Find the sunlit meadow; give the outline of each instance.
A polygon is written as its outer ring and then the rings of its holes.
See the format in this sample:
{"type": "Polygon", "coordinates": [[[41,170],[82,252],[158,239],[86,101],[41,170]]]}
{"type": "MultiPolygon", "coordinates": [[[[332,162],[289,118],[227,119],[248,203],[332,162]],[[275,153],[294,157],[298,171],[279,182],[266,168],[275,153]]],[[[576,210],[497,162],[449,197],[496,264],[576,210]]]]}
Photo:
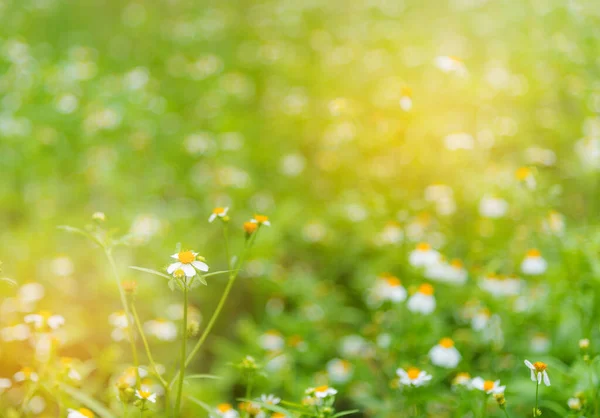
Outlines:
{"type": "Polygon", "coordinates": [[[0,0],[0,417],[118,418],[185,417],[235,418],[440,417],[600,417],[600,2],[592,0],[81,0],[0,0]]]}

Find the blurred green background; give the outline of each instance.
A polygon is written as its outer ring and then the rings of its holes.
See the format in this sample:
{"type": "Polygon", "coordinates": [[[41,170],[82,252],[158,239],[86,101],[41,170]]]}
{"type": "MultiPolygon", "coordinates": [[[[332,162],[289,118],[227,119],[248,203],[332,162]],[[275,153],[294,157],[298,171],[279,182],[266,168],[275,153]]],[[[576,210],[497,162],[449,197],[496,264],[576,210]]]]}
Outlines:
{"type": "MultiPolygon", "coordinates": [[[[0,0],[0,253],[5,275],[21,283],[36,281],[44,284],[47,296],[39,305],[64,315],[68,322],[65,354],[94,360],[99,370],[89,382],[99,393],[127,348],[111,342],[108,315],[120,305],[100,251],[55,227],[64,224],[82,226],[96,210],[106,213],[108,226],[137,235],[136,245],[116,252],[124,278],[139,281],[138,307],[145,320],[165,316],[166,306],[179,300],[160,279],[126,270],[132,264],[158,269],[166,266],[178,242],[203,254],[213,270],[226,268],[220,226],[206,223],[213,206],[229,206],[238,250],[244,241],[240,224],[256,213],[269,214],[273,227],[262,230],[250,261],[205,352],[194,366],[196,370],[229,373],[223,384],[197,389],[207,400],[234,400],[242,389],[228,364],[250,353],[267,362],[257,342],[264,331],[275,327],[287,338],[298,334],[312,346],[307,354],[291,355],[295,366],[262,386],[297,396],[338,352],[339,339],[354,332],[368,336],[378,317],[364,306],[364,295],[376,274],[391,270],[410,286],[420,283],[422,275],[406,265],[406,254],[418,241],[430,241],[450,258],[459,257],[473,273],[464,289],[450,289],[440,302],[442,314],[433,323],[405,326],[385,372],[391,376],[401,360],[420,359],[439,338],[460,328],[456,310],[467,301],[476,298],[501,311],[503,302],[485,299],[473,281],[487,268],[515,274],[527,248],[539,247],[551,264],[545,306],[565,302],[561,311],[540,307],[523,315],[504,312],[505,340],[490,356],[485,345],[470,348],[468,371],[488,370],[528,379],[520,364],[534,333],[542,333],[552,341],[546,353],[568,363],[577,357],[576,339],[597,334],[598,286],[592,261],[598,249],[598,170],[600,166],[599,1],[547,0],[501,2],[488,0],[224,1],[0,0]],[[423,194],[428,184],[451,185],[457,210],[443,217],[423,194]],[[510,202],[509,216],[496,222],[479,216],[479,200],[486,194],[496,194],[510,202]],[[539,227],[550,209],[564,213],[570,231],[560,246],[539,227]],[[438,56],[459,56],[468,75],[445,74],[434,64],[438,56]],[[513,171],[522,166],[530,166],[539,186],[532,193],[516,186],[513,171]],[[398,245],[381,237],[390,221],[400,224],[406,239],[398,245]],[[398,103],[407,87],[412,91],[413,109],[405,112],[398,103]],[[465,149],[455,149],[449,134],[466,134],[465,149]]],[[[192,294],[192,302],[207,318],[221,293],[225,280],[215,278],[192,294]]],[[[1,368],[11,374],[25,362],[19,343],[2,344],[1,368]]],[[[371,400],[357,400],[350,387],[339,396],[344,406],[372,407],[382,417],[389,410],[371,400]]],[[[169,347],[158,342],[157,357],[168,366],[177,362],[169,347]]],[[[5,303],[2,325],[17,323],[20,314],[5,303]]],[[[552,396],[565,408],[560,386],[552,396]]],[[[3,285],[2,296],[11,297],[15,289],[3,285]]],[[[473,338],[464,330],[465,343],[473,338]]]]}

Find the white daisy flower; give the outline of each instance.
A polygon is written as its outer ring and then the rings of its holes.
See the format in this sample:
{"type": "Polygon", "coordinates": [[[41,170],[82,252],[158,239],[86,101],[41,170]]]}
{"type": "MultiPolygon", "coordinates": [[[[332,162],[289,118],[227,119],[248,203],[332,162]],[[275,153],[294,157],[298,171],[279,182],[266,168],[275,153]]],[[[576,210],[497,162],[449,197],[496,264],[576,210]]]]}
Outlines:
{"type": "Polygon", "coordinates": [[[546,233],[561,236],[564,234],[565,228],[565,220],[564,215],[556,211],[552,210],[548,214],[542,222],[542,228],[546,233]]]}
{"type": "Polygon", "coordinates": [[[41,311],[36,314],[29,314],[25,316],[24,321],[26,323],[33,324],[35,329],[39,330],[50,329],[55,330],[64,324],[65,320],[61,315],[54,315],[48,311],[41,311]]]}
{"type": "Polygon", "coordinates": [[[531,275],[541,275],[546,271],[547,267],[547,263],[545,259],[541,256],[541,252],[535,248],[528,250],[524,259],[521,264],[521,269],[524,274],[531,275]]]}
{"type": "Polygon", "coordinates": [[[468,73],[466,68],[463,62],[459,59],[455,57],[451,56],[438,56],[435,60],[436,65],[442,72],[447,73],[454,73],[461,76],[466,76],[468,73]]]}
{"type": "Polygon", "coordinates": [[[276,330],[269,330],[260,336],[259,343],[262,348],[268,351],[281,351],[285,345],[285,341],[282,335],[276,330]]]}
{"type": "Polygon", "coordinates": [[[409,263],[414,267],[424,267],[429,265],[438,263],[440,260],[440,254],[436,250],[432,249],[428,243],[419,243],[414,250],[410,253],[409,258],[409,263]]]}
{"type": "Polygon", "coordinates": [[[508,203],[503,199],[490,195],[485,195],[481,200],[479,206],[479,211],[480,215],[486,218],[495,219],[501,218],[505,216],[508,210],[508,203]]]}
{"type": "Polygon", "coordinates": [[[494,274],[488,274],[480,280],[479,285],[481,289],[489,293],[493,296],[496,297],[515,296],[519,294],[521,289],[521,281],[518,277],[512,276],[498,276],[494,274]]]}
{"type": "Polygon", "coordinates": [[[95,416],[92,411],[86,408],[81,408],[76,410],[74,409],[69,408],[67,418],[92,418],[95,416]]]}
{"type": "Polygon", "coordinates": [[[147,333],[154,336],[158,339],[162,341],[174,341],[177,337],[177,327],[175,323],[171,321],[161,318],[156,319],[145,322],[144,327],[147,333]]]}
{"type": "Polygon", "coordinates": [[[280,403],[281,399],[281,398],[274,396],[276,395],[270,394],[262,394],[260,400],[264,403],[271,405],[276,405],[280,403]]]}
{"type": "Polygon", "coordinates": [[[407,305],[408,309],[412,312],[415,312],[427,315],[431,313],[435,310],[436,302],[434,296],[433,297],[434,290],[433,286],[427,284],[423,284],[419,286],[418,291],[409,298],[407,305]]]}
{"type": "Polygon", "coordinates": [[[5,391],[11,387],[12,387],[12,382],[10,379],[6,378],[0,378],[0,394],[5,391]]]}
{"type": "Polygon", "coordinates": [[[569,398],[567,403],[569,408],[572,410],[576,411],[580,411],[582,408],[582,403],[580,398],[576,397],[571,397],[573,398],[569,398]]]}
{"type": "Polygon", "coordinates": [[[149,391],[140,390],[138,389],[135,394],[137,398],[142,399],[140,400],[147,401],[152,403],[156,403],[157,394],[149,391]]]}
{"type": "MultiPolygon", "coordinates": [[[[230,404],[226,403],[222,403],[217,406],[215,410],[216,416],[216,417],[225,418],[238,418],[239,414],[230,404]]],[[[211,416],[211,418],[214,418],[214,416],[211,416]]]]}
{"type": "Polygon", "coordinates": [[[388,245],[397,244],[403,241],[404,237],[404,233],[398,222],[392,221],[387,223],[381,232],[377,236],[374,240],[376,245],[388,245]]]}
{"type": "Polygon", "coordinates": [[[38,380],[38,376],[37,374],[32,368],[28,367],[23,367],[20,371],[17,372],[13,375],[13,379],[17,382],[22,382],[26,381],[37,382],[38,380]]]}
{"type": "Polygon", "coordinates": [[[469,390],[473,388],[472,385],[472,381],[469,373],[463,372],[461,372],[456,375],[452,381],[452,385],[454,388],[459,387],[463,387],[469,390]]]}
{"type": "Polygon", "coordinates": [[[429,352],[429,356],[431,360],[432,364],[440,367],[447,368],[455,368],[461,360],[461,356],[459,352],[456,348],[452,339],[448,338],[442,338],[437,345],[434,346],[429,352]]]}
{"type": "Polygon", "coordinates": [[[505,389],[505,386],[500,386],[500,380],[493,381],[487,380],[482,379],[484,378],[479,377],[475,377],[471,382],[472,386],[476,389],[480,390],[488,394],[497,394],[504,393],[505,389]]]}
{"type": "Polygon", "coordinates": [[[468,277],[468,274],[461,261],[456,258],[449,263],[442,261],[438,263],[427,265],[424,273],[425,277],[431,280],[442,282],[455,285],[461,285],[465,283],[468,277]]]}
{"type": "Polygon", "coordinates": [[[182,270],[186,277],[192,277],[196,275],[196,270],[207,272],[209,269],[208,265],[204,262],[198,259],[198,253],[191,251],[183,251],[172,255],[171,257],[177,260],[177,262],[170,264],[167,269],[167,273],[172,274],[178,270],[182,270]]]}
{"type": "Polygon", "coordinates": [[[227,207],[216,207],[208,219],[208,222],[212,223],[217,217],[221,218],[225,218],[227,215],[229,208],[227,207]]]}
{"type": "Polygon", "coordinates": [[[399,367],[396,372],[399,378],[399,383],[404,386],[411,386],[418,387],[424,385],[432,379],[432,376],[426,372],[415,367],[411,367],[405,370],[399,367]]]}
{"type": "Polygon", "coordinates": [[[326,385],[322,385],[314,388],[309,388],[306,390],[306,394],[313,396],[317,398],[322,399],[332,396],[334,396],[337,394],[337,390],[333,388],[326,385]]]}
{"type": "Polygon", "coordinates": [[[383,274],[378,278],[369,298],[369,304],[376,306],[386,301],[389,301],[393,303],[398,303],[406,300],[407,294],[406,289],[402,286],[401,282],[397,277],[387,274],[383,274]]]}
{"type": "Polygon", "coordinates": [[[531,373],[531,380],[537,382],[537,384],[541,384],[543,380],[543,382],[546,386],[550,386],[550,380],[547,371],[547,364],[538,361],[533,364],[527,360],[524,360],[524,364],[530,369],[531,373]]]}
{"type": "Polygon", "coordinates": [[[250,222],[258,224],[260,227],[260,225],[271,226],[268,216],[255,214],[253,218],[250,221],[250,222]]]}
{"type": "Polygon", "coordinates": [[[491,316],[490,310],[486,308],[482,308],[475,312],[471,318],[471,327],[476,331],[481,331],[485,330],[490,320],[491,316]]]}
{"type": "Polygon", "coordinates": [[[327,372],[329,377],[332,382],[337,383],[345,383],[352,377],[353,371],[353,367],[351,363],[346,360],[336,358],[331,360],[327,364],[327,372]]]}
{"type": "Polygon", "coordinates": [[[461,149],[466,150],[470,150],[474,148],[475,141],[472,135],[468,133],[464,132],[458,132],[444,136],[444,144],[447,149],[451,151],[459,150],[461,149]]]}
{"type": "Polygon", "coordinates": [[[528,188],[532,190],[536,188],[536,182],[535,178],[531,169],[527,167],[521,167],[515,171],[515,175],[516,179],[523,184],[528,188]]]}
{"type": "Polygon", "coordinates": [[[399,103],[400,107],[403,111],[407,112],[411,110],[413,106],[412,94],[412,90],[408,87],[402,87],[400,93],[400,98],[399,103]]]}

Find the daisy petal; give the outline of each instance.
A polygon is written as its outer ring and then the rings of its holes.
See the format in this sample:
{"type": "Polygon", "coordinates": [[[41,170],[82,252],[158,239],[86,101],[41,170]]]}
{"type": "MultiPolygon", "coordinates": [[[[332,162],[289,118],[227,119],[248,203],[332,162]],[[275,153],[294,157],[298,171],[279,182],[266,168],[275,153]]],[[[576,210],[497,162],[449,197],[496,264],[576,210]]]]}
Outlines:
{"type": "Polygon", "coordinates": [[[201,271],[205,272],[209,270],[209,266],[205,263],[200,261],[193,261],[192,264],[195,268],[201,271]]]}

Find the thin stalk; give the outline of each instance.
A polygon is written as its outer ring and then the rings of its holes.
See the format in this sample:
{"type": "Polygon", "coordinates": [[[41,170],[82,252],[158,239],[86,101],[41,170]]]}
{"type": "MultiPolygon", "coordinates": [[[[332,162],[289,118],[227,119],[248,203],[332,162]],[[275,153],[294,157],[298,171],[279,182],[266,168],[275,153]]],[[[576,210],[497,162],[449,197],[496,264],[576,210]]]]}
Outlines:
{"type": "MultiPolygon", "coordinates": [[[[246,392],[245,399],[250,400],[252,391],[253,380],[252,376],[248,376],[248,381],[246,387],[246,392]]],[[[249,417],[249,413],[248,408],[247,407],[244,413],[244,418],[248,418],[249,417]]]]}
{"type": "Polygon", "coordinates": [[[538,404],[539,386],[539,382],[536,378],[536,393],[535,408],[533,412],[533,414],[534,418],[538,416],[538,404]]]}
{"type": "Polygon", "coordinates": [[[482,403],[481,417],[483,418],[486,417],[487,413],[487,400],[488,402],[487,394],[484,394],[484,397],[482,403]]]}
{"type": "Polygon", "coordinates": [[[155,375],[165,389],[165,399],[168,399],[168,382],[161,376],[159,372],[156,364],[152,356],[149,345],[141,324],[135,305],[132,300],[130,307],[133,316],[144,346],[150,364],[153,370],[154,375],[155,375]]]}
{"type": "Polygon", "coordinates": [[[184,278],[184,284],[183,288],[184,298],[184,307],[182,329],[181,357],[181,361],[179,373],[179,382],[177,394],[176,398],[175,411],[176,416],[180,413],[181,403],[185,373],[186,363],[186,355],[187,333],[188,305],[188,291],[187,280],[188,279],[184,278]]]}
{"type": "MultiPolygon", "coordinates": [[[[220,299],[216,308],[200,338],[189,354],[185,362],[185,368],[189,365],[202,346],[216,322],[225,303],[228,297],[232,287],[250,248],[258,231],[257,231],[248,239],[241,257],[236,266],[230,273],[229,279],[223,294],[220,299]]],[[[171,387],[180,376],[181,371],[178,371],[171,381],[170,385],[171,387]]]]}
{"type": "Polygon", "coordinates": [[[133,328],[133,324],[130,323],[130,311],[124,291],[121,286],[121,282],[115,262],[110,248],[103,247],[106,256],[110,264],[119,293],[122,305],[126,315],[127,327],[127,332],[132,352],[136,378],[136,386],[139,390],[141,383],[139,373],[139,363],[137,351],[134,340],[133,328]]]}
{"type": "Polygon", "coordinates": [[[506,407],[504,408],[503,409],[504,413],[507,418],[510,418],[510,416],[507,411],[506,407]]]}

